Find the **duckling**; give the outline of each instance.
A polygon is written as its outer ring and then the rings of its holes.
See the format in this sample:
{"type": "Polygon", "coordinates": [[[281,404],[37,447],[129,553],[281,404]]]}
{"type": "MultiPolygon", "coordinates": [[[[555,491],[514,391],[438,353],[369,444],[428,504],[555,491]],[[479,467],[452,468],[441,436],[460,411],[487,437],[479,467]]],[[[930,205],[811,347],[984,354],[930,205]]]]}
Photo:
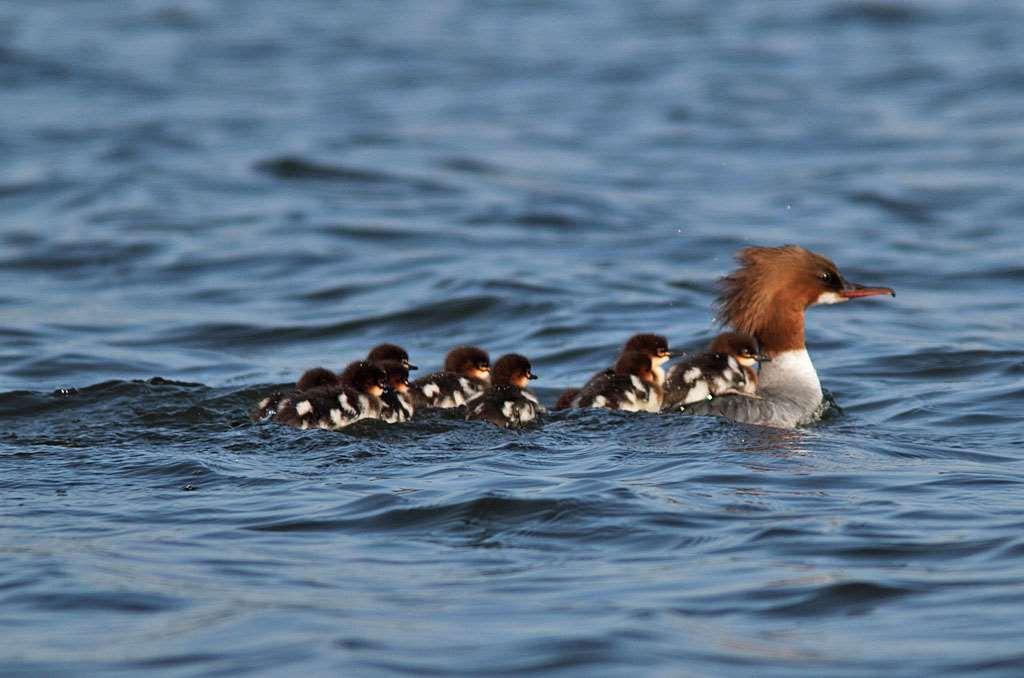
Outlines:
{"type": "Polygon", "coordinates": [[[383,404],[379,418],[387,423],[398,423],[411,420],[415,409],[410,397],[409,370],[400,361],[384,361],[378,364],[385,371],[388,382],[388,386],[381,397],[383,404]]]}
{"type": "Polygon", "coordinates": [[[490,384],[491,376],[490,360],[486,351],[474,346],[461,346],[451,350],[446,357],[442,371],[425,376],[413,382],[410,391],[413,405],[418,408],[453,408],[465,405],[467,401],[483,393],[490,384]]]}
{"type": "Polygon", "coordinates": [[[532,421],[545,411],[535,396],[525,388],[530,381],[537,378],[528,359],[518,354],[507,354],[498,359],[491,372],[491,384],[484,392],[467,403],[467,420],[481,420],[488,421],[500,427],[509,428],[520,427],[532,421]]]}
{"type": "MultiPolygon", "coordinates": [[[[259,421],[272,415],[286,403],[305,391],[317,388],[345,386],[349,381],[344,372],[337,374],[324,367],[317,367],[305,371],[297,381],[292,391],[278,391],[261,400],[251,412],[250,416],[253,421],[259,421]]],[[[418,366],[410,364],[408,353],[402,347],[389,343],[382,343],[371,349],[363,362],[374,364],[397,361],[409,370],[416,370],[418,366]]],[[[351,363],[346,369],[352,368],[357,363],[351,363]]]]}
{"type": "MultiPolygon", "coordinates": [[[[554,411],[567,409],[573,407],[573,403],[580,393],[582,389],[576,388],[570,388],[563,391],[559,396],[552,408],[554,411]]],[[[600,375],[595,375],[594,380],[600,375]]],[[[603,371],[601,375],[605,374],[603,371]]]]}
{"type": "Polygon", "coordinates": [[[662,410],[675,409],[716,396],[731,394],[756,397],[757,383],[757,374],[753,367],[766,357],[760,354],[756,340],[746,333],[730,332],[718,336],[710,343],[709,350],[673,366],[668,374],[662,410]],[[749,382],[752,374],[753,382],[749,382]]]}
{"type": "Polygon", "coordinates": [[[648,334],[636,334],[627,341],[622,350],[622,354],[630,352],[638,352],[650,356],[653,375],[658,386],[663,387],[666,380],[666,375],[662,365],[673,356],[669,349],[667,339],[662,335],[646,333],[648,334]]]}
{"type": "Polygon", "coordinates": [[[417,370],[419,368],[410,362],[409,356],[405,349],[397,345],[389,343],[382,343],[371,349],[367,356],[366,361],[375,364],[390,361],[396,361],[402,363],[404,367],[411,371],[417,370]]]}
{"type": "Polygon", "coordinates": [[[295,386],[295,391],[300,392],[320,387],[338,386],[343,384],[340,375],[336,374],[328,369],[323,367],[317,367],[308,370],[301,375],[295,386]]]}
{"type": "MultiPolygon", "coordinates": [[[[666,376],[662,365],[672,357],[667,340],[664,336],[650,333],[640,333],[632,336],[623,346],[620,356],[630,353],[639,353],[647,355],[651,358],[653,374],[658,387],[664,387],[666,376]]],[[[574,406],[573,403],[582,391],[592,387],[596,382],[605,378],[615,376],[615,369],[614,365],[595,374],[580,389],[574,388],[568,389],[561,394],[553,407],[554,411],[574,406]]]]}
{"type": "Polygon", "coordinates": [[[254,421],[260,421],[273,415],[283,406],[300,394],[311,389],[340,386],[344,383],[339,375],[322,366],[305,371],[300,377],[291,391],[277,391],[259,401],[256,406],[250,413],[250,418],[254,421]]]}
{"type": "Polygon", "coordinates": [[[611,375],[603,374],[590,382],[572,401],[572,406],[584,408],[604,408],[632,412],[644,411],[649,412],[660,412],[662,400],[662,390],[654,371],[656,366],[653,357],[644,353],[632,351],[623,353],[618,359],[611,375]]]}
{"type": "Polygon", "coordinates": [[[708,351],[715,353],[721,353],[735,357],[736,360],[743,369],[746,383],[743,390],[746,395],[756,395],[758,388],[758,369],[761,362],[770,362],[771,358],[761,352],[758,343],[754,337],[742,332],[731,331],[719,334],[709,346],[708,351]]]}
{"type": "Polygon", "coordinates": [[[345,371],[348,376],[348,382],[342,385],[316,387],[298,394],[291,398],[282,400],[274,417],[274,421],[303,429],[316,428],[335,430],[348,426],[362,419],[379,417],[384,406],[381,397],[388,386],[387,376],[384,369],[360,360],[357,366],[350,365],[345,371]]]}

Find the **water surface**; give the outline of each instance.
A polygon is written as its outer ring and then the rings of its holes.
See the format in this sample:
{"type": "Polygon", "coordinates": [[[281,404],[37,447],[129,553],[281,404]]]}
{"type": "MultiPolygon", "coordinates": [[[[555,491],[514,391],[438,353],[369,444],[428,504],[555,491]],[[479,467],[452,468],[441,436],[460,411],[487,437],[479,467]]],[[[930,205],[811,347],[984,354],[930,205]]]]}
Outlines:
{"type": "Polygon", "coordinates": [[[524,2],[60,2],[0,3],[0,615],[3,675],[477,675],[492,674],[762,676],[1019,675],[1024,668],[1024,498],[1024,352],[1022,336],[1024,177],[1024,9],[1014,2],[524,2]],[[573,411],[516,434],[434,413],[406,426],[361,425],[345,433],[299,432],[245,419],[255,399],[316,364],[340,367],[384,339],[404,345],[418,364],[433,369],[457,342],[531,356],[546,401],[608,363],[631,332],[661,331],[677,346],[700,347],[714,334],[714,284],[742,245],[795,242],[833,257],[851,280],[895,287],[900,295],[810,311],[807,339],[824,383],[844,413],[792,433],[687,417],[573,411]]]}

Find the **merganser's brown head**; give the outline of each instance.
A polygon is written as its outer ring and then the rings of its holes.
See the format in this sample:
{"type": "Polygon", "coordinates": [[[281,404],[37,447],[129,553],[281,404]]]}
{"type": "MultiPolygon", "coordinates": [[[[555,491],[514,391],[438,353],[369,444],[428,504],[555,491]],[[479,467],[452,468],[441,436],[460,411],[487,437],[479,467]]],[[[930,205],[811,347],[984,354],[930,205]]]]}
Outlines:
{"type": "Polygon", "coordinates": [[[382,395],[384,390],[388,385],[387,373],[380,367],[367,361],[356,361],[347,365],[340,375],[340,380],[344,385],[366,394],[378,397],[382,395]]]}
{"type": "Polygon", "coordinates": [[[461,346],[453,349],[447,354],[444,364],[444,370],[487,382],[491,380],[491,369],[489,356],[487,352],[475,346],[461,346]]]}
{"type": "Polygon", "coordinates": [[[410,370],[415,370],[419,367],[410,363],[409,356],[407,352],[401,347],[394,344],[387,343],[383,343],[371,349],[366,359],[367,362],[376,364],[388,361],[396,361],[401,362],[404,366],[410,370]]]}
{"type": "Polygon", "coordinates": [[[383,361],[377,365],[383,369],[386,375],[388,386],[394,391],[401,393],[407,393],[409,389],[409,369],[399,361],[383,361]]]}
{"type": "Polygon", "coordinates": [[[739,364],[748,367],[755,367],[759,361],[771,361],[770,357],[761,353],[756,338],[744,332],[727,332],[717,335],[708,348],[709,352],[732,356],[736,359],[739,364]]]}
{"type": "Polygon", "coordinates": [[[723,291],[718,301],[720,322],[752,335],[757,339],[763,352],[770,356],[786,351],[804,349],[804,311],[812,305],[841,303],[855,298],[879,295],[896,295],[889,287],[869,287],[846,281],[830,259],[795,245],[779,247],[747,247],[737,254],[739,268],[721,280],[723,291]]]}
{"type": "Polygon", "coordinates": [[[636,376],[648,384],[656,384],[657,380],[654,373],[653,356],[641,352],[631,351],[622,353],[619,357],[614,366],[614,371],[616,375],[632,376],[636,376]]]}
{"type": "Polygon", "coordinates": [[[495,363],[491,371],[492,385],[497,386],[511,385],[520,388],[525,388],[530,380],[539,378],[532,371],[532,366],[528,359],[519,354],[508,354],[499,358],[495,363]]]}
{"type": "Polygon", "coordinates": [[[623,348],[622,353],[638,352],[648,356],[653,360],[655,365],[659,365],[667,361],[672,355],[668,347],[667,339],[663,336],[655,334],[636,334],[627,341],[623,348]]]}

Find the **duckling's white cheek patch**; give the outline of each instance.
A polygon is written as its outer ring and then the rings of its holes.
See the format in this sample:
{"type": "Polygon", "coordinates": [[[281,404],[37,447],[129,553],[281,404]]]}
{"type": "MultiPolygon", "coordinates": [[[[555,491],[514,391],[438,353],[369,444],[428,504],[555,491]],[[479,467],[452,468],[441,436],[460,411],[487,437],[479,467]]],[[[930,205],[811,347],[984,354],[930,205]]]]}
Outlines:
{"type": "Polygon", "coordinates": [[[820,294],[815,302],[815,305],[828,305],[840,303],[848,301],[848,299],[832,291],[827,291],[820,294]]]}

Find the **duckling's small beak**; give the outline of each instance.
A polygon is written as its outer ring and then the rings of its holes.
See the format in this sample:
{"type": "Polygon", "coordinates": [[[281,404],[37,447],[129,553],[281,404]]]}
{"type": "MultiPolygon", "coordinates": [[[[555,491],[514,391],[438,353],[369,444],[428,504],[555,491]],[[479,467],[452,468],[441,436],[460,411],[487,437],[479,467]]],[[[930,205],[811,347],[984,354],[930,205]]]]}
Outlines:
{"type": "Polygon", "coordinates": [[[407,360],[403,360],[403,365],[406,369],[411,370],[417,370],[419,366],[412,364],[407,360]]]}
{"type": "Polygon", "coordinates": [[[843,288],[839,293],[840,296],[849,299],[863,297],[883,295],[889,295],[895,298],[895,291],[888,287],[870,287],[855,283],[850,282],[843,280],[843,288]]]}
{"type": "Polygon", "coordinates": [[[657,357],[664,358],[670,358],[674,356],[674,352],[668,350],[658,351],[657,357]]]}
{"type": "Polygon", "coordinates": [[[531,371],[527,376],[528,376],[528,379],[533,380],[540,378],[537,375],[531,371]]]}

